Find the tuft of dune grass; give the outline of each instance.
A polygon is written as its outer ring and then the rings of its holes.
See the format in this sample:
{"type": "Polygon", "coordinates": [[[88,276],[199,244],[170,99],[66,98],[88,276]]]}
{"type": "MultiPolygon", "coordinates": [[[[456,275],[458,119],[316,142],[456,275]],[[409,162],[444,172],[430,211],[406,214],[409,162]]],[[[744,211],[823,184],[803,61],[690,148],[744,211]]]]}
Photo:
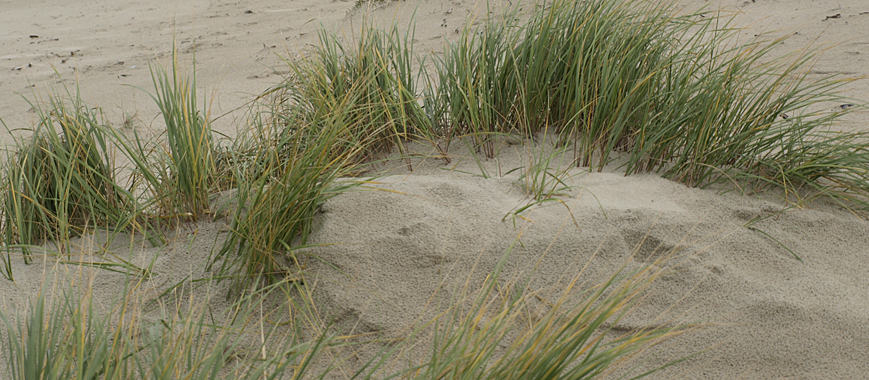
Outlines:
{"type": "MultiPolygon", "coordinates": [[[[54,94],[45,105],[31,103],[37,114],[37,124],[24,135],[16,138],[15,144],[7,154],[7,160],[2,177],[2,222],[0,232],[6,250],[19,249],[23,252],[25,262],[29,262],[31,247],[42,244],[50,240],[57,244],[60,251],[64,251],[69,238],[77,236],[93,228],[103,228],[113,230],[125,230],[135,225],[135,203],[129,190],[118,184],[116,176],[117,170],[112,153],[112,139],[106,128],[106,122],[99,109],[92,109],[85,105],[77,92],[74,96],[67,91],[67,98],[54,94]]],[[[11,266],[8,253],[4,261],[3,276],[12,281],[11,266]]]]}
{"type": "Polygon", "coordinates": [[[829,132],[829,127],[854,108],[819,110],[817,105],[844,101],[838,90],[853,79],[833,77],[809,80],[814,51],[802,51],[782,57],[770,57],[769,52],[781,40],[732,43],[735,32],[727,18],[706,10],[682,15],[672,2],[659,3],[630,0],[552,1],[532,12],[527,23],[517,22],[519,5],[462,32],[461,38],[447,46],[443,58],[437,60],[433,88],[426,90],[434,131],[447,147],[454,136],[471,136],[486,158],[493,157],[492,136],[516,132],[529,138],[548,129],[560,134],[560,146],[573,148],[576,165],[600,171],[614,159],[614,153],[624,156],[624,173],[655,172],[691,187],[720,183],[738,183],[741,189],[782,189],[793,203],[826,196],[858,210],[869,206],[866,186],[868,134],[861,132],[829,132]]]}

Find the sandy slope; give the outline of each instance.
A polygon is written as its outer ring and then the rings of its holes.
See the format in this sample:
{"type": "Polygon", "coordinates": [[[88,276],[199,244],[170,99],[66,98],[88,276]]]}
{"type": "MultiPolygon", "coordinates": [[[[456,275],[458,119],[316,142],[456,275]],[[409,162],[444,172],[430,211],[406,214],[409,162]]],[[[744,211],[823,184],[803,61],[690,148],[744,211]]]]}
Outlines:
{"type": "MultiPolygon", "coordinates": [[[[782,211],[785,204],[772,195],[750,196],[688,188],[652,175],[572,172],[570,196],[564,198],[574,218],[560,204],[531,209],[515,224],[501,219],[511,210],[528,202],[515,175],[498,175],[520,166],[527,157],[515,146],[505,146],[498,159],[484,163],[492,176],[486,180],[461,148],[454,149],[455,167],[436,161],[415,162],[413,174],[398,163],[371,187],[386,189],[348,193],[328,202],[319,217],[314,243],[341,243],[312,251],[324,261],[310,260],[310,278],[324,312],[351,331],[362,332],[404,328],[453,296],[457,285],[480,282],[522,230],[522,245],[513,252],[508,265],[509,278],[529,274],[539,264],[532,284],[553,294],[597,252],[586,278],[598,281],[626,262],[630,269],[657,255],[656,248],[679,248],[680,259],[671,263],[682,270],[659,281],[639,312],[624,322],[627,328],[672,321],[709,320],[713,324],[652,351],[651,364],[708,348],[705,354],[674,367],[665,377],[688,378],[775,378],[848,379],[869,377],[869,226],[846,211],[822,204],[810,209],[793,209],[754,225],[783,243],[803,259],[801,263],[772,239],[744,227],[748,220],[782,211]]],[[[16,93],[44,92],[60,83],[54,69],[69,87],[78,79],[86,102],[104,107],[114,122],[123,122],[125,111],[149,126],[157,115],[146,94],[123,84],[150,88],[149,62],[168,60],[173,33],[186,63],[195,44],[199,84],[216,91],[213,116],[241,107],[254,95],[281,79],[282,66],[275,53],[292,55],[312,40],[316,25],[350,29],[363,18],[352,2],[311,0],[239,2],[221,0],[165,2],[145,0],[122,5],[111,1],[40,1],[0,0],[0,116],[10,128],[27,125],[32,117],[27,104],[16,93]]],[[[869,5],[861,0],[824,1],[802,0],[721,1],[683,0],[687,7],[722,6],[737,13],[736,22],[747,27],[740,39],[763,33],[794,34],[775,51],[782,53],[808,45],[828,46],[815,65],[815,76],[836,72],[852,76],[869,75],[869,5]]],[[[167,247],[134,249],[133,261],[145,265],[156,257],[155,274],[149,284],[156,292],[189,276],[203,277],[202,264],[225,229],[221,220],[180,232],[167,247]]],[[[417,11],[417,43],[424,50],[437,50],[475,8],[471,1],[422,0],[417,4],[389,3],[374,6],[372,16],[380,21],[417,11]]],[[[1,299],[7,311],[40,289],[46,269],[75,274],[82,268],[16,263],[17,283],[0,281],[1,299]]],[[[100,271],[93,281],[94,292],[102,299],[111,299],[117,292],[122,277],[100,271]]],[[[841,128],[866,128],[867,116],[857,112],[841,128]]],[[[869,99],[869,92],[862,82],[847,94],[862,102],[869,99]]],[[[229,133],[239,112],[221,118],[219,128],[229,133]]],[[[129,252],[124,242],[113,245],[118,252],[129,252]]]]}

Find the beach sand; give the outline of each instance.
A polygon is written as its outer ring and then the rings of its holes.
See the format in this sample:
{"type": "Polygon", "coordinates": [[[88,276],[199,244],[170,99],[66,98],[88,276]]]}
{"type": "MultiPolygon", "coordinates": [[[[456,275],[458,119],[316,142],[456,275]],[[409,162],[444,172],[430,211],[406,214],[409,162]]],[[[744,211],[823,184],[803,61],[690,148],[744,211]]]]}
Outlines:
{"type": "MultiPolygon", "coordinates": [[[[313,290],[323,316],[350,334],[404,330],[455,298],[463,284],[479,285],[521,233],[505,267],[505,280],[533,276],[529,286],[540,290],[541,297],[557,296],[563,284],[590,262],[582,279],[596,284],[620,268],[636,269],[667,253],[673,256],[666,264],[677,270],[652,284],[648,298],[618,327],[628,329],[702,320],[704,326],[645,352],[646,368],[702,350],[701,354],[651,378],[737,379],[869,379],[869,224],[848,211],[822,201],[795,209],[774,193],[743,195],[729,188],[692,189],[652,174],[624,176],[622,172],[570,169],[562,204],[554,202],[522,213],[523,218],[503,218],[529,202],[517,173],[503,174],[528,162],[530,155],[521,145],[503,144],[496,159],[484,161],[485,175],[461,144],[453,144],[451,165],[435,159],[413,159],[413,173],[398,159],[378,166],[376,183],[329,200],[319,214],[311,243],[325,245],[308,251],[306,280],[313,290]],[[747,222],[769,216],[751,226],[747,222]]],[[[404,26],[415,12],[417,50],[440,51],[444,40],[454,38],[470,15],[484,10],[485,2],[433,0],[373,3],[358,8],[354,2],[309,0],[214,1],[38,1],[0,0],[0,117],[10,129],[30,126],[35,116],[23,97],[78,85],[87,104],[101,106],[111,121],[121,126],[126,118],[158,130],[157,111],[145,90],[152,88],[149,64],[169,64],[174,39],[182,64],[190,68],[194,51],[199,92],[209,97],[216,130],[232,136],[251,99],[282,80],[287,69],[281,57],[299,57],[321,27],[352,37],[366,16],[384,24],[396,18],[404,26]]],[[[869,75],[869,4],[863,0],[820,1],[812,0],[681,0],[686,8],[708,7],[734,13],[740,41],[749,41],[756,35],[791,36],[772,51],[779,55],[808,47],[821,49],[809,79],[835,73],[854,78],[869,75]]],[[[154,259],[154,277],[145,284],[153,295],[189,276],[206,277],[202,266],[226,233],[227,219],[180,228],[168,245],[154,248],[142,242],[120,239],[109,247],[144,267],[154,259]]],[[[46,286],[59,291],[70,277],[91,286],[96,299],[116,298],[124,277],[108,272],[55,263],[52,258],[39,258],[33,266],[14,260],[15,282],[0,280],[0,307],[13,311],[46,286]]],[[[864,131],[869,125],[868,114],[856,111],[835,128],[864,131]]],[[[869,87],[859,80],[844,93],[858,103],[869,101],[869,87]]],[[[225,297],[215,297],[213,308],[227,307],[225,297]]],[[[428,153],[432,148],[417,143],[415,150],[428,153]]],[[[225,285],[209,290],[220,295],[225,285]]]]}

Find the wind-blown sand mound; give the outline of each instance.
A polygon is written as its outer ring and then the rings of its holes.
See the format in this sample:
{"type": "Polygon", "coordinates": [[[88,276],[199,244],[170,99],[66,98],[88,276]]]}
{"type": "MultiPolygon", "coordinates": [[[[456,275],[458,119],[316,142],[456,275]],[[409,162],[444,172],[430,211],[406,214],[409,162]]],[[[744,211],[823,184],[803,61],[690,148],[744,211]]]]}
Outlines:
{"type": "MultiPolygon", "coordinates": [[[[323,206],[310,243],[324,245],[308,249],[306,281],[311,285],[324,317],[349,332],[398,331],[434,315],[438,306],[454,301],[463,284],[479,285],[513,244],[504,279],[533,278],[528,287],[541,290],[541,297],[558,294],[561,285],[590,262],[583,279],[595,284],[623,266],[630,271],[669,253],[674,256],[664,264],[678,269],[653,284],[650,295],[619,329],[699,321],[707,324],[647,352],[649,367],[699,351],[707,351],[660,374],[666,378],[761,379],[779,378],[842,379],[869,378],[869,225],[848,211],[820,202],[809,208],[792,208],[772,194],[751,195],[689,188],[654,175],[623,176],[620,172],[589,173],[574,168],[561,201],[535,206],[513,218],[509,214],[529,202],[516,173],[500,174],[521,166],[521,155],[506,148],[497,159],[484,163],[490,177],[486,179],[469,157],[454,166],[437,161],[414,162],[414,173],[407,172],[402,162],[360,190],[334,197],[323,206]]],[[[108,109],[120,105],[133,117],[151,121],[156,112],[143,92],[120,84],[149,88],[148,61],[170,51],[174,17],[180,49],[196,42],[200,84],[221,85],[213,116],[238,108],[258,92],[280,80],[281,66],[272,51],[294,51],[313,41],[312,33],[319,22],[330,28],[356,26],[362,15],[352,2],[290,1],[268,0],[245,5],[221,0],[181,2],[176,6],[148,0],[127,7],[103,2],[28,2],[13,0],[0,2],[0,117],[11,127],[23,126],[31,118],[28,105],[13,93],[29,94],[31,84],[40,92],[62,80],[80,79],[85,99],[108,109]]],[[[720,4],[738,12],[737,22],[748,27],[740,36],[794,29],[796,34],[775,51],[793,51],[812,42],[835,45],[821,54],[813,76],[836,72],[858,77],[869,73],[869,5],[862,0],[845,0],[831,4],[811,0],[683,1],[689,7],[720,4]]],[[[206,277],[202,265],[226,233],[225,219],[182,230],[168,246],[153,248],[139,242],[133,262],[144,266],[156,257],[151,293],[157,294],[186,278],[206,277]]],[[[413,6],[392,2],[374,4],[373,14],[382,19],[416,10],[418,40],[423,49],[436,49],[475,8],[471,2],[424,0],[413,6]]],[[[93,295],[106,301],[117,295],[123,276],[97,270],[37,263],[28,267],[15,260],[16,283],[0,281],[5,310],[20,308],[24,298],[39,293],[47,271],[95,273],[93,295]]],[[[867,114],[855,112],[843,128],[866,129],[867,114]]],[[[858,84],[847,94],[862,102],[869,98],[869,91],[858,84]]],[[[238,112],[222,119],[225,131],[238,112]]],[[[454,148],[455,161],[468,153],[454,148]]],[[[214,308],[228,305],[215,301],[214,308]]]]}
{"type": "MultiPolygon", "coordinates": [[[[479,285],[521,232],[507,264],[507,277],[534,275],[530,287],[555,293],[591,259],[587,280],[597,284],[627,262],[628,270],[668,253],[676,252],[668,263],[677,269],[653,285],[652,295],[624,324],[626,329],[653,326],[666,322],[707,321],[710,325],[656,348],[651,355],[664,361],[706,349],[706,354],[680,365],[676,377],[701,378],[863,378],[869,369],[869,327],[865,322],[869,312],[866,249],[869,239],[869,225],[852,215],[840,210],[794,209],[783,212],[779,201],[689,188],[655,176],[573,172],[571,197],[563,198],[572,212],[559,203],[537,206],[522,214],[526,219],[501,221],[511,210],[528,203],[516,175],[489,178],[456,172],[418,167],[413,175],[395,175],[379,178],[375,190],[344,194],[326,203],[313,243],[341,243],[313,250],[323,263],[312,261],[318,290],[340,322],[357,328],[356,333],[404,328],[418,317],[430,317],[431,303],[447,303],[466,280],[479,285]],[[750,226],[772,236],[744,227],[750,220],[770,216],[750,226]],[[783,245],[800,257],[800,262],[783,245]]],[[[519,166],[518,157],[502,151],[499,163],[487,162],[490,171],[519,166]]],[[[473,171],[475,164],[469,163],[457,170],[473,171]]]]}

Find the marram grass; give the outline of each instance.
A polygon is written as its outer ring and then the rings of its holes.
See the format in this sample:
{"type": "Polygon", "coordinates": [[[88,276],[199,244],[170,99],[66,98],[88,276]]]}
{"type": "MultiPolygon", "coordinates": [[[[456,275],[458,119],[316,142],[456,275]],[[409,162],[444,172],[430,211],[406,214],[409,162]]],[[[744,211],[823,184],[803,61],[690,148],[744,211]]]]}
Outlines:
{"type": "MultiPolygon", "coordinates": [[[[518,7],[466,29],[429,68],[413,50],[413,34],[365,26],[352,46],[323,31],[316,51],[309,60],[288,61],[292,77],[268,92],[266,112],[253,112],[248,136],[217,150],[207,110],[199,106],[194,80],[180,72],[174,56],[171,76],[158,68],[152,71],[155,99],[166,126],[165,141],[145,141],[136,134],[130,139],[106,123],[98,109],[84,106],[77,94],[69,102],[55,96],[47,106],[34,104],[38,120],[31,134],[17,139],[2,174],[3,275],[12,281],[11,253],[20,249],[27,262],[30,247],[53,240],[64,254],[70,238],[94,229],[157,231],[169,225],[201,221],[213,213],[210,196],[228,183],[236,186],[235,207],[229,211],[229,236],[211,262],[215,279],[234,279],[237,289],[260,286],[260,279],[286,286],[304,274],[298,255],[313,230],[313,217],[323,202],[358,183],[340,179],[358,165],[395,151],[407,159],[407,140],[430,141],[447,161],[451,139],[467,137],[484,158],[494,157],[493,137],[515,133],[528,138],[554,130],[558,136],[557,152],[573,148],[575,164],[600,171],[620,154],[625,173],[656,172],[692,187],[728,182],[743,190],[777,188],[796,204],[824,196],[858,212],[869,207],[867,134],[827,131],[848,110],[814,111],[842,99],[837,91],[847,80],[832,77],[810,81],[811,53],[769,58],[774,41],[733,45],[727,20],[711,13],[679,14],[671,3],[655,4],[638,0],[596,0],[580,2],[556,0],[532,11],[527,22],[518,21],[518,7]],[[118,147],[132,163],[133,175],[121,186],[111,147],[118,147]]],[[[384,351],[358,370],[358,378],[590,378],[607,374],[637,353],[684,330],[680,328],[653,327],[610,338],[607,333],[657,275],[645,270],[636,275],[618,276],[576,299],[572,283],[546,315],[509,342],[502,342],[515,325],[527,293],[506,299],[494,293],[497,272],[484,285],[470,310],[455,309],[430,324],[438,334],[430,356],[407,369],[390,366],[398,349],[384,351]]],[[[15,379],[68,378],[227,378],[228,352],[243,327],[220,328],[205,322],[204,313],[172,319],[172,323],[116,325],[93,311],[90,303],[68,297],[49,307],[39,298],[29,314],[16,320],[5,316],[7,360],[15,379]]],[[[331,336],[292,349],[276,350],[231,372],[252,378],[303,377],[312,355],[333,342],[331,336]]],[[[560,192],[564,170],[550,166],[553,155],[532,154],[533,162],[522,171],[526,190],[539,204],[560,192]]]]}
{"type": "Polygon", "coordinates": [[[272,301],[286,297],[284,307],[294,303],[287,279],[241,295],[237,301],[219,310],[212,309],[210,297],[196,300],[186,285],[176,289],[190,305],[169,302],[161,295],[155,300],[159,308],[149,310],[144,283],[136,281],[125,284],[114,299],[95,302],[91,288],[71,288],[53,296],[44,291],[34,298],[26,311],[0,311],[4,339],[0,344],[10,380],[63,379],[201,379],[307,379],[342,375],[357,379],[586,379],[615,374],[627,374],[636,379],[666,368],[667,364],[634,374],[630,362],[656,345],[697,327],[689,323],[611,330],[641,302],[650,285],[667,271],[659,269],[661,261],[632,272],[621,269],[595,287],[579,282],[585,271],[578,271],[555,295],[527,288],[528,278],[506,279],[500,271],[511,256],[508,249],[497,266],[478,287],[467,284],[456,292],[454,303],[432,319],[411,327],[405,340],[374,336],[361,343],[341,334],[313,310],[294,310],[294,316],[284,316],[272,301]],[[307,341],[299,341],[299,320],[310,321],[307,341]],[[374,353],[366,362],[353,361],[354,353],[366,349],[374,353]],[[431,345],[416,344],[419,337],[431,337],[431,345]],[[544,301],[545,312],[530,313],[540,305],[544,301]],[[404,356],[410,352],[417,353],[411,361],[404,356]],[[289,325],[278,321],[289,317],[289,325]]]}
{"type": "Polygon", "coordinates": [[[11,249],[21,249],[26,263],[30,258],[31,247],[52,240],[61,252],[67,249],[64,245],[69,239],[94,228],[125,230],[135,225],[135,205],[129,191],[116,182],[117,171],[104,118],[100,111],[86,106],[77,93],[73,96],[67,91],[67,98],[54,94],[46,105],[31,103],[37,115],[37,124],[28,134],[16,138],[8,157],[2,178],[2,210],[3,220],[0,229],[7,254],[3,271],[4,276],[11,280],[12,276],[8,253],[11,249]]]}
{"type": "Polygon", "coordinates": [[[476,290],[465,285],[460,294],[467,298],[455,302],[439,319],[430,322],[434,337],[429,354],[424,361],[407,370],[406,379],[587,379],[616,375],[625,378],[642,378],[687,358],[677,358],[667,364],[636,373],[629,363],[650,348],[697,327],[693,324],[654,325],[617,332],[611,330],[635,308],[652,283],[665,274],[666,270],[654,269],[662,260],[633,272],[621,268],[601,283],[591,286],[579,282],[585,271],[581,270],[571,276],[563,289],[550,298],[526,288],[527,281],[505,281],[500,272],[511,254],[508,249],[496,268],[476,290]],[[546,311],[532,316],[530,300],[544,302],[546,311]]]}
{"type": "Polygon", "coordinates": [[[287,271],[297,269],[294,247],[304,246],[312,230],[314,216],[321,205],[330,198],[354,186],[354,182],[335,182],[339,177],[347,175],[362,148],[357,141],[347,140],[342,136],[350,126],[346,124],[348,108],[338,108],[335,113],[314,116],[311,120],[299,114],[306,111],[291,109],[292,114],[271,111],[262,113],[256,117],[247,134],[251,139],[240,139],[237,146],[248,146],[246,154],[237,158],[235,173],[239,185],[234,198],[237,205],[230,224],[230,235],[210,264],[221,261],[219,272],[222,277],[234,278],[237,284],[246,287],[251,280],[263,278],[272,281],[292,274],[287,271]]]}
{"type": "Polygon", "coordinates": [[[200,110],[196,93],[195,75],[189,76],[182,75],[178,67],[176,54],[173,54],[173,67],[171,79],[161,67],[151,71],[156,93],[152,97],[159,107],[165,122],[167,142],[171,159],[169,168],[171,172],[170,180],[173,185],[174,195],[180,198],[177,208],[191,214],[193,221],[209,208],[209,191],[211,176],[214,170],[212,155],[214,148],[213,139],[208,110],[200,110]]]}
{"type": "Polygon", "coordinates": [[[805,51],[782,57],[770,57],[769,52],[780,40],[734,44],[731,37],[739,30],[729,27],[729,20],[711,12],[680,14],[674,4],[626,0],[567,1],[555,0],[531,12],[528,23],[516,22],[518,6],[465,30],[457,41],[449,44],[439,62],[425,104],[433,122],[432,131],[447,145],[455,136],[471,136],[486,158],[493,157],[492,136],[517,132],[529,138],[548,129],[561,135],[560,145],[573,147],[576,165],[602,171],[619,153],[623,158],[625,173],[654,172],[692,187],[739,180],[748,187],[783,189],[797,204],[809,197],[823,195],[862,209],[869,205],[863,179],[867,171],[867,133],[827,133],[828,128],[852,108],[818,112],[817,104],[842,104],[838,89],[851,80],[832,77],[808,80],[813,56],[805,51]]]}
{"type": "MultiPolygon", "coordinates": [[[[265,239],[254,251],[269,255],[290,250],[310,233],[312,211],[335,192],[325,191],[346,169],[396,150],[407,159],[406,140],[431,141],[446,159],[451,138],[468,136],[485,157],[494,156],[493,136],[517,133],[529,138],[549,130],[559,134],[559,148],[572,147],[577,164],[600,170],[619,153],[626,173],[655,171],[692,187],[734,182],[743,191],[770,188],[781,189],[794,204],[825,196],[857,211],[869,207],[867,137],[865,133],[827,132],[828,127],[853,107],[833,112],[814,110],[840,98],[836,91],[846,79],[808,80],[811,55],[767,58],[774,41],[732,45],[727,22],[710,13],[681,15],[669,4],[608,0],[573,2],[557,0],[531,12],[529,21],[520,23],[515,9],[467,28],[430,70],[413,50],[413,34],[394,27],[384,32],[366,23],[353,46],[345,47],[338,37],[321,31],[319,46],[309,60],[288,61],[292,78],[268,92],[274,105],[268,110],[269,138],[217,151],[207,110],[198,104],[194,80],[180,72],[174,55],[171,75],[159,68],[152,70],[155,99],[166,126],[165,142],[144,141],[134,130],[132,139],[107,125],[98,109],[86,107],[76,95],[68,107],[56,96],[47,107],[35,103],[39,120],[31,135],[17,139],[3,175],[3,238],[6,249],[23,249],[52,240],[59,244],[91,228],[153,230],[180,222],[194,222],[211,213],[210,196],[228,183],[240,187],[250,200],[269,192],[269,199],[284,199],[283,206],[305,212],[271,211],[272,219],[258,203],[251,214],[236,211],[235,218],[258,215],[268,221],[288,217],[285,230],[256,229],[258,238],[242,230],[244,223],[234,220],[241,241],[265,239]],[[118,146],[135,169],[127,185],[118,185],[111,149],[118,146]]],[[[564,170],[552,170],[541,156],[524,177],[537,202],[551,198],[564,170]]],[[[4,276],[12,277],[8,253],[4,258],[4,276]]],[[[253,259],[257,267],[270,260],[253,259]]]]}
{"type": "Polygon", "coordinates": [[[161,316],[146,315],[140,307],[144,304],[143,295],[138,289],[142,284],[133,283],[123,287],[117,299],[96,301],[88,289],[79,297],[74,289],[52,298],[41,292],[31,303],[27,312],[0,312],[5,339],[0,344],[9,380],[51,380],[56,379],[93,380],[244,379],[254,380],[304,378],[308,362],[332,339],[326,336],[312,341],[295,344],[284,339],[271,324],[262,324],[258,312],[273,286],[260,293],[244,296],[220,313],[223,322],[215,323],[215,311],[209,311],[207,302],[197,302],[185,310],[178,310],[172,305],[163,305],[161,316]]]}
{"type": "MultiPolygon", "coordinates": [[[[394,24],[390,30],[380,30],[366,23],[357,37],[355,45],[344,46],[338,36],[320,30],[319,43],[312,56],[302,60],[287,60],[292,77],[269,92],[277,93],[278,114],[293,115],[295,121],[309,124],[314,128],[319,128],[317,123],[331,119],[333,114],[341,114],[343,126],[337,138],[364,147],[353,154],[352,160],[358,163],[378,158],[396,149],[402,156],[407,154],[404,144],[408,139],[431,138],[429,121],[418,102],[417,77],[412,69],[416,57],[413,52],[413,36],[411,32],[401,32],[394,24]]],[[[287,125],[288,130],[293,130],[293,125],[287,125]]]]}
{"type": "Polygon", "coordinates": [[[181,220],[195,221],[209,210],[209,195],[213,179],[214,168],[213,153],[215,148],[208,111],[201,109],[196,93],[195,75],[186,75],[180,71],[176,54],[173,50],[173,59],[171,76],[161,67],[152,67],[151,74],[155,91],[151,96],[159,108],[166,127],[166,144],[156,151],[156,160],[152,160],[153,152],[143,150],[141,141],[134,141],[137,148],[128,150],[150,188],[162,217],[175,217],[181,220]]]}

